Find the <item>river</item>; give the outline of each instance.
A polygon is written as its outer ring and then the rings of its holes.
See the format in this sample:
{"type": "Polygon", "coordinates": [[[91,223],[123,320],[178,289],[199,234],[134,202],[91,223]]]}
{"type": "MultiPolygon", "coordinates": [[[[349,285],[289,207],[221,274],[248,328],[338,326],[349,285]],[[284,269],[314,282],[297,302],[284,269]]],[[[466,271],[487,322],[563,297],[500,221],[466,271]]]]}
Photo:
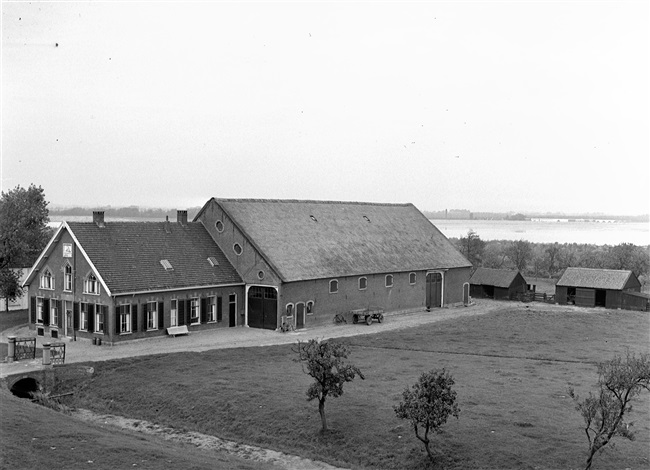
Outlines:
{"type": "Polygon", "coordinates": [[[536,243],[571,243],[605,245],[617,245],[621,243],[631,243],[637,245],[650,245],[650,224],[633,222],[559,221],[517,221],[495,220],[462,220],[436,219],[431,221],[445,236],[459,238],[466,235],[471,228],[484,240],[525,240],[536,243]]]}

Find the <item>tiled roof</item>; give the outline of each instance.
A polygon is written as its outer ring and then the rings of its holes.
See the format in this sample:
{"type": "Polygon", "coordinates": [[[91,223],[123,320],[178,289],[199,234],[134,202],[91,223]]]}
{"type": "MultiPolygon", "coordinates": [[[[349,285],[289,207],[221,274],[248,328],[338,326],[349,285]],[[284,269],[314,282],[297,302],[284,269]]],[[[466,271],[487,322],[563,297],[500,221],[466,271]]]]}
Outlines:
{"type": "Polygon", "coordinates": [[[69,227],[113,294],[212,285],[242,283],[241,278],[200,222],[183,225],[171,222],[115,222],[107,221],[102,229],[93,223],[68,222],[69,227]],[[173,269],[165,269],[160,260],[167,260],[173,269]],[[213,267],[207,257],[215,257],[219,264],[213,267]]]}
{"type": "Polygon", "coordinates": [[[271,263],[285,282],[293,281],[375,273],[387,273],[442,268],[468,267],[472,266],[427,218],[411,204],[385,204],[348,202],[277,200],[214,199],[271,263]]]}
{"type": "Polygon", "coordinates": [[[628,270],[620,270],[598,269],[584,268],[568,267],[557,283],[556,286],[576,287],[617,290],[622,290],[633,273],[628,270]]]}
{"type": "Polygon", "coordinates": [[[497,269],[478,267],[470,279],[470,284],[479,285],[485,285],[498,287],[509,288],[519,273],[519,271],[515,270],[497,269]]]}

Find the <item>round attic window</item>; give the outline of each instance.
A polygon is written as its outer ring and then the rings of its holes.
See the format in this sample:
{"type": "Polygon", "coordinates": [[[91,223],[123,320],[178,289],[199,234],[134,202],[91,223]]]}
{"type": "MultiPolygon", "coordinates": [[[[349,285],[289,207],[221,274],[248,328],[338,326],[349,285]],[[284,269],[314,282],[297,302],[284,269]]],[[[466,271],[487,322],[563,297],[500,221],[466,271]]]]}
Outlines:
{"type": "Polygon", "coordinates": [[[215,223],[215,227],[218,232],[220,233],[224,231],[224,225],[222,221],[221,220],[217,220],[215,223]]]}
{"type": "Polygon", "coordinates": [[[243,253],[243,249],[241,245],[237,243],[236,242],[233,246],[233,249],[236,255],[240,255],[243,253]]]}
{"type": "Polygon", "coordinates": [[[263,280],[265,276],[265,274],[263,270],[260,270],[257,274],[257,276],[259,280],[263,280]]]}

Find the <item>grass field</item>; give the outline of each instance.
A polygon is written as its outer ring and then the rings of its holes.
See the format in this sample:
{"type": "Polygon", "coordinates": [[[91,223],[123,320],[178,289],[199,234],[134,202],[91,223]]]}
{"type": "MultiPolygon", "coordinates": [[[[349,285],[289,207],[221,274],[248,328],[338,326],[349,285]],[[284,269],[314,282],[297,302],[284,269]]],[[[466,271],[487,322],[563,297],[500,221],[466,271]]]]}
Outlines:
{"type": "MultiPolygon", "coordinates": [[[[77,391],[69,405],[145,420],[183,430],[191,430],[320,460],[344,467],[399,469],[433,468],[460,469],[564,469],[584,467],[586,442],[581,419],[566,391],[570,384],[582,395],[591,390],[597,378],[595,363],[626,351],[648,352],[650,321],[645,313],[514,303],[503,311],[374,335],[352,337],[344,340],[352,349],[351,361],[361,368],[367,378],[347,384],[343,397],[328,400],[326,407],[332,431],[321,435],[316,403],[306,401],[305,391],[311,379],[302,373],[289,346],[280,346],[149,356],[93,364],[96,371],[90,379],[80,383],[66,379],[65,368],[60,369],[58,392],[77,391]],[[412,384],[423,371],[446,366],[455,378],[461,418],[450,420],[433,442],[438,455],[435,465],[428,464],[422,445],[416,440],[409,424],[397,419],[392,410],[405,386],[412,384]]],[[[594,469],[633,469],[650,467],[650,397],[644,394],[630,417],[638,432],[636,442],[622,440],[595,460],[594,469]]],[[[113,459],[110,446],[96,450],[102,459],[113,459]]],[[[74,435],[79,439],[89,431],[80,431],[74,435]]],[[[168,468],[161,463],[147,468],[168,468]]]]}

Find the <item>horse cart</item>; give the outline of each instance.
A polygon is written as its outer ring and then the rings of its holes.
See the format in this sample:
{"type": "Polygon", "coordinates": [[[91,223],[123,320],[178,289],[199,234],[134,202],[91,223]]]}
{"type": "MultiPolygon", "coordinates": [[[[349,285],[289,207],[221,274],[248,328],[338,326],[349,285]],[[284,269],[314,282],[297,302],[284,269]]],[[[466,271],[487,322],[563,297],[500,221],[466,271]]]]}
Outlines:
{"type": "Polygon", "coordinates": [[[353,323],[357,324],[360,320],[364,322],[368,325],[371,325],[374,319],[375,320],[382,324],[384,317],[384,310],[380,308],[367,308],[363,309],[352,310],[351,312],[353,319],[353,323]]]}

